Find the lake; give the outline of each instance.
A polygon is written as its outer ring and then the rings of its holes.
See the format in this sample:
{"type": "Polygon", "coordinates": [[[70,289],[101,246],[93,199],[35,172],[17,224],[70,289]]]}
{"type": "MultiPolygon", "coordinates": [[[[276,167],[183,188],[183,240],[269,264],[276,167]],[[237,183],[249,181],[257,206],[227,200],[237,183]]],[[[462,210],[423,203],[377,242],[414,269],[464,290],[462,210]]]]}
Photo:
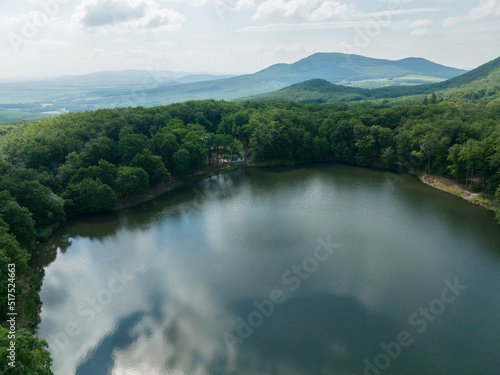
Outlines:
{"type": "Polygon", "coordinates": [[[368,375],[394,374],[487,375],[500,374],[500,227],[494,222],[493,213],[425,185],[413,177],[404,177],[386,172],[333,164],[317,164],[295,168],[243,169],[224,174],[172,192],[153,201],[124,211],[73,219],[56,232],[47,243],[40,245],[35,260],[39,271],[44,269],[40,335],[49,341],[55,375],[209,374],[368,375]]]}

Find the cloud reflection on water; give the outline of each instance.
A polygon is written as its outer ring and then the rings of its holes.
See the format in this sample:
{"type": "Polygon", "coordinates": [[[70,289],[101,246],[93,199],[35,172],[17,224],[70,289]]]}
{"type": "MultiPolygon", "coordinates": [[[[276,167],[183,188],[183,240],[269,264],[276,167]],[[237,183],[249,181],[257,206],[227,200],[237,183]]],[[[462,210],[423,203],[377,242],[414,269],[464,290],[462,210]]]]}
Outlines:
{"type": "MultiPolygon", "coordinates": [[[[469,277],[471,262],[481,267],[481,257],[465,250],[475,242],[436,214],[413,218],[412,230],[403,224],[409,219],[407,204],[380,181],[364,188],[359,174],[353,179],[306,171],[308,176],[277,188],[269,176],[253,184],[242,184],[237,178],[229,184],[232,194],[225,188],[194,206],[188,204],[193,194],[186,192],[138,210],[102,222],[99,237],[71,236],[71,245],[47,268],[42,293],[43,306],[40,333],[50,340],[55,374],[201,374],[289,374],[334,373],[343,374],[362,373],[364,357],[377,354],[379,341],[392,339],[407,326],[408,315],[441,289],[443,279],[457,276],[469,277]],[[289,299],[253,335],[235,350],[229,350],[221,335],[234,329],[237,316],[245,318],[254,308],[251,301],[266,299],[274,288],[281,288],[289,299]],[[329,235],[343,246],[293,294],[283,283],[282,274],[294,264],[298,264],[314,250],[316,237],[329,235]],[[438,239],[442,232],[455,237],[459,256],[454,258],[438,239]],[[110,284],[111,280],[124,271],[132,280],[110,284]]],[[[452,334],[454,320],[444,320],[439,327],[445,336],[452,334]]],[[[463,302],[463,316],[473,315],[472,304],[463,302]]],[[[419,350],[408,353],[406,361],[419,360],[419,350]]],[[[500,306],[500,296],[492,296],[491,304],[500,306]]]]}

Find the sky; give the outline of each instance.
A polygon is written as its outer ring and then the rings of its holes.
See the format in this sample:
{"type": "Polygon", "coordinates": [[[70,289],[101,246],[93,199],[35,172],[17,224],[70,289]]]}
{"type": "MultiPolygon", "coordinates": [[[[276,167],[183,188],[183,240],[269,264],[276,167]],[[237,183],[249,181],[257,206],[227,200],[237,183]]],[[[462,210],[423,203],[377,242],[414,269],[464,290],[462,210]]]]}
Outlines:
{"type": "Polygon", "coordinates": [[[275,63],[291,63],[317,52],[341,52],[394,60],[409,57],[422,57],[441,64],[461,68],[471,69],[500,56],[500,0],[356,0],[352,1],[314,0],[0,0],[0,78],[29,77],[44,77],[128,69],[227,74],[253,73],[275,63]]]}

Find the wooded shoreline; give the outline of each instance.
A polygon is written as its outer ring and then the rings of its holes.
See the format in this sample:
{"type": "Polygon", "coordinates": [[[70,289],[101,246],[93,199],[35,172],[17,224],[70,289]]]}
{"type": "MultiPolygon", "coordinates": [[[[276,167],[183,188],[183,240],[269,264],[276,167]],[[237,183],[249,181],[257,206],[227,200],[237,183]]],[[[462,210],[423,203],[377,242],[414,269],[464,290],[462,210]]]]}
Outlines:
{"type": "MultiPolygon", "coordinates": [[[[294,166],[290,166],[283,160],[276,160],[269,162],[253,162],[208,169],[198,172],[178,181],[152,186],[148,192],[144,194],[139,194],[131,197],[127,200],[118,201],[112,211],[117,211],[128,208],[134,207],[153,200],[170,192],[189,185],[193,183],[207,179],[217,175],[238,169],[249,168],[293,167],[298,165],[315,164],[319,161],[309,161],[295,162],[294,166]]],[[[453,179],[436,175],[412,174],[419,178],[421,182],[428,186],[461,198],[471,204],[484,208],[491,211],[495,211],[495,198],[483,192],[479,193],[472,192],[463,187],[460,183],[453,179]]],[[[324,162],[330,162],[344,164],[338,161],[332,160],[324,162]]],[[[387,169],[381,168],[377,168],[377,170],[388,171],[387,169]]]]}

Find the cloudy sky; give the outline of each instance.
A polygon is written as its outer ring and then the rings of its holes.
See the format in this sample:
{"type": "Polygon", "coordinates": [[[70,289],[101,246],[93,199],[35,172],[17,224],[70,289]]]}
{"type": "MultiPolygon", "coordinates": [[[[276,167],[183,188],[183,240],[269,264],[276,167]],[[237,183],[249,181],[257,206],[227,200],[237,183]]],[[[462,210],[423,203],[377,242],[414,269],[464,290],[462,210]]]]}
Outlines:
{"type": "Polygon", "coordinates": [[[278,62],[293,62],[318,51],[353,53],[377,58],[398,59],[412,56],[423,57],[442,64],[462,68],[473,68],[500,56],[500,0],[237,0],[0,0],[0,78],[20,76],[51,76],[86,73],[107,70],[141,69],[240,74],[254,72],[278,62]]]}

